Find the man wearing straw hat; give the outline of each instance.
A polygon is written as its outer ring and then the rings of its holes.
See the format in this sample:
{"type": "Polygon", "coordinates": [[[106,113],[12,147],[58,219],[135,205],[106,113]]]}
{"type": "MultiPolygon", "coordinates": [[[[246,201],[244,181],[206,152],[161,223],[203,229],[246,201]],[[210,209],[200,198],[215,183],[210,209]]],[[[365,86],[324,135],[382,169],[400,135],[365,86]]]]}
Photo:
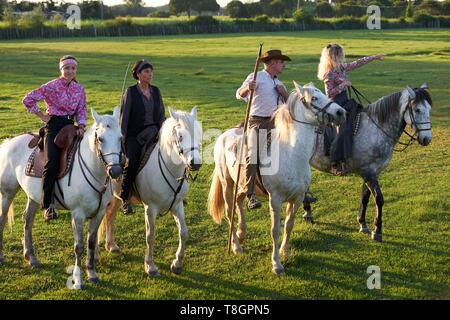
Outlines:
{"type": "Polygon", "coordinates": [[[289,95],[284,85],[277,77],[285,70],[285,61],[292,61],[289,57],[282,54],[281,50],[269,50],[263,54],[261,60],[264,64],[264,69],[257,73],[256,81],[253,81],[253,73],[249,74],[246,79],[236,92],[236,98],[247,102],[250,91],[254,91],[251,105],[249,123],[248,122],[249,133],[247,143],[247,153],[245,165],[245,183],[243,191],[246,193],[248,200],[248,209],[254,209],[261,207],[261,202],[255,197],[255,179],[258,165],[256,160],[257,146],[257,138],[260,129],[270,130],[272,128],[271,117],[277,109],[279,104],[284,103],[287,99],[289,95]]]}

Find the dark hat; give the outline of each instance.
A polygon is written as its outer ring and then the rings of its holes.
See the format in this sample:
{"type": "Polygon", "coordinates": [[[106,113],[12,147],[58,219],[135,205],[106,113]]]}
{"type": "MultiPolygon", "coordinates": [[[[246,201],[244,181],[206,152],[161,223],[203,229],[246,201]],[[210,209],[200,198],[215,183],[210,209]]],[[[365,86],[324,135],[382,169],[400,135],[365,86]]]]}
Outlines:
{"type": "Polygon", "coordinates": [[[287,56],[282,54],[281,50],[269,50],[263,54],[263,56],[261,59],[261,61],[266,62],[271,61],[269,60],[276,59],[286,61],[291,61],[291,59],[287,56]]]}

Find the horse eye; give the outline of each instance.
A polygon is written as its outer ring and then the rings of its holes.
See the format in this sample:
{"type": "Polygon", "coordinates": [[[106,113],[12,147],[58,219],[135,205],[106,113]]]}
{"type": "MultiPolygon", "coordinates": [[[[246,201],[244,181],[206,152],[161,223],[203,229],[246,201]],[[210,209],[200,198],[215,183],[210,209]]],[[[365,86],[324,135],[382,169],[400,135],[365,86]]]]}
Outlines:
{"type": "Polygon", "coordinates": [[[109,128],[110,128],[110,125],[108,123],[106,127],[109,128]]]}
{"type": "Polygon", "coordinates": [[[101,137],[98,138],[98,139],[100,143],[103,143],[104,139],[101,137]]]}
{"type": "Polygon", "coordinates": [[[317,97],[312,97],[312,101],[316,101],[317,99],[317,97]]]}
{"type": "Polygon", "coordinates": [[[416,109],[415,111],[418,115],[419,114],[421,113],[420,109],[416,109]]]}

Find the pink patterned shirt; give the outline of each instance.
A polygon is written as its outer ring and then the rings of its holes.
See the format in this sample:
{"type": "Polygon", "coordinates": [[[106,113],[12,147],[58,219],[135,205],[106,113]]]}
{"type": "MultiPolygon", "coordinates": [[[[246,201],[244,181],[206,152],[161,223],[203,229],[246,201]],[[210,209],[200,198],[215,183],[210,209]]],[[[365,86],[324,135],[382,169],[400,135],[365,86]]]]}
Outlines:
{"type": "Polygon", "coordinates": [[[83,86],[75,81],[72,81],[68,84],[67,80],[62,77],[55,79],[28,93],[23,99],[23,103],[30,113],[36,113],[40,111],[37,102],[44,100],[46,105],[46,110],[49,115],[63,116],[68,115],[76,116],[77,122],[79,124],[86,125],[87,116],[86,97],[83,86]]]}
{"type": "Polygon", "coordinates": [[[357,60],[350,63],[344,63],[341,68],[341,70],[333,70],[327,73],[324,80],[326,93],[329,98],[333,98],[334,97],[346,89],[346,87],[344,83],[347,78],[346,72],[353,70],[367,64],[373,60],[374,60],[375,56],[368,56],[357,60]]]}

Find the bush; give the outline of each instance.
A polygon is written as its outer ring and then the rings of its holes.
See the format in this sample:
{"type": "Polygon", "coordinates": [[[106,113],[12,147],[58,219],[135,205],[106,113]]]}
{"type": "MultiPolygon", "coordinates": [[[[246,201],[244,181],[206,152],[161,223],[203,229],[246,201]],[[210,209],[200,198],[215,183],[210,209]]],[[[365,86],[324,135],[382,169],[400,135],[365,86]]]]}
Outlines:
{"type": "Polygon", "coordinates": [[[26,14],[22,16],[21,17],[18,22],[19,27],[25,29],[38,28],[43,26],[46,19],[40,6],[36,6],[31,12],[26,14]]]}
{"type": "Polygon", "coordinates": [[[105,24],[106,27],[120,27],[124,26],[129,27],[133,25],[133,21],[131,17],[129,16],[125,17],[119,16],[112,20],[106,21],[105,24]]]}
{"type": "Polygon", "coordinates": [[[335,15],[333,7],[327,2],[321,2],[317,4],[316,8],[317,16],[320,17],[329,18],[334,16],[335,15]]]}
{"type": "Polygon", "coordinates": [[[434,17],[427,12],[422,10],[420,10],[415,12],[413,17],[413,21],[417,23],[426,23],[430,22],[435,21],[435,17],[434,17]]]}
{"type": "Polygon", "coordinates": [[[296,10],[293,14],[294,21],[298,22],[296,23],[302,22],[309,23],[313,21],[314,19],[314,14],[310,11],[312,10],[307,10],[306,8],[303,8],[296,10]]]}
{"type": "Polygon", "coordinates": [[[195,18],[190,21],[190,23],[201,26],[206,26],[218,24],[218,20],[217,20],[211,16],[196,16],[195,18]]]}
{"type": "Polygon", "coordinates": [[[170,18],[170,13],[165,11],[156,11],[148,14],[149,17],[162,18],[170,18]]]}
{"type": "Polygon", "coordinates": [[[255,22],[262,23],[266,24],[270,22],[270,20],[268,16],[266,15],[260,15],[256,17],[255,18],[255,22]]]}

